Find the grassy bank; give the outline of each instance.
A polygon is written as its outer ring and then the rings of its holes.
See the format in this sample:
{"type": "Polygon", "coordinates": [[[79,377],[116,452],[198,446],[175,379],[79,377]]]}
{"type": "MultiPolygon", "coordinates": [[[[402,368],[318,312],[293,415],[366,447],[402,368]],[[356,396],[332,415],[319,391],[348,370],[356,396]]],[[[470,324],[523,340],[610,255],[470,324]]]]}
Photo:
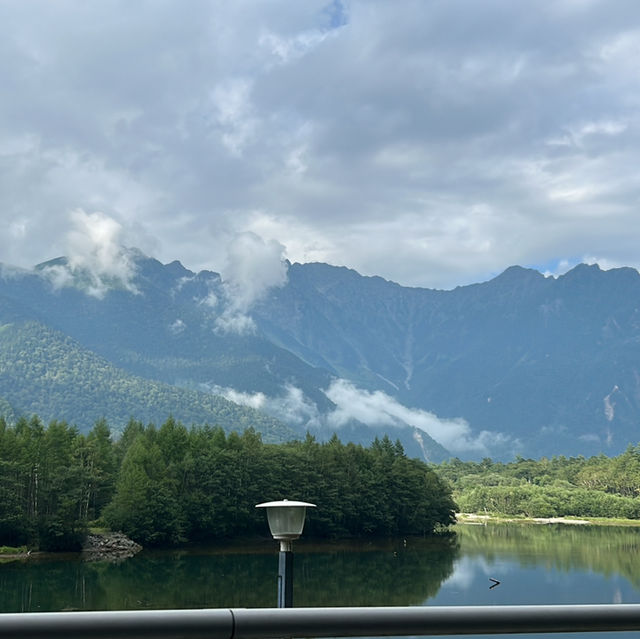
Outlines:
{"type": "Polygon", "coordinates": [[[0,556],[5,555],[16,555],[27,554],[28,550],[26,546],[13,547],[11,546],[0,546],[0,556]]]}

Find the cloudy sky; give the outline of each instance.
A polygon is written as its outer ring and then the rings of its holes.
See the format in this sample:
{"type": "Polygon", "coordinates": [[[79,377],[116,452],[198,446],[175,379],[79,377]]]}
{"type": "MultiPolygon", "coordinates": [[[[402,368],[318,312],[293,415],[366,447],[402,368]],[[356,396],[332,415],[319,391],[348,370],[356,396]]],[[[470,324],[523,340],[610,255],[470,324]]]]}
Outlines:
{"type": "Polygon", "coordinates": [[[137,247],[165,262],[179,259],[189,268],[223,271],[230,260],[242,261],[237,248],[263,246],[266,254],[298,261],[327,261],[410,285],[446,288],[487,279],[515,263],[557,273],[580,261],[597,261],[604,267],[640,264],[640,143],[640,4],[635,0],[365,0],[361,1],[163,0],[0,0],[0,262],[25,267],[103,240],[137,247]]]}

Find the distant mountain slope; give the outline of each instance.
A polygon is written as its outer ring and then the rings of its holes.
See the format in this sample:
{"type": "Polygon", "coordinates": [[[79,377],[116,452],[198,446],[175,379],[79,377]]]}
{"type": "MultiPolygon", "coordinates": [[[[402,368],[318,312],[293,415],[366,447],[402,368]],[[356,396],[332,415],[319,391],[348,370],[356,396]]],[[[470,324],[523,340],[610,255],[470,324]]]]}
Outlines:
{"type": "Polygon", "coordinates": [[[105,417],[112,428],[122,428],[131,417],[146,423],[161,424],[171,415],[186,424],[205,424],[218,425],[227,430],[241,431],[250,426],[261,432],[265,441],[286,441],[296,436],[295,432],[280,422],[249,408],[243,407],[211,394],[187,390],[135,377],[116,368],[100,357],[80,347],[76,342],[36,322],[4,324],[0,328],[0,409],[11,410],[14,415],[37,413],[45,422],[53,419],[64,420],[88,431],[100,417],[105,417]]]}
{"type": "MultiPolygon", "coordinates": [[[[300,437],[308,429],[322,439],[334,432],[362,443],[384,432],[400,439],[408,452],[436,461],[453,453],[462,457],[615,453],[640,440],[640,274],[629,268],[602,271],[596,266],[580,265],[559,278],[545,277],[536,271],[514,266],[490,281],[445,291],[403,287],[378,277],[364,277],[352,270],[323,264],[289,264],[287,283],[271,289],[239,317],[229,290],[216,272],[192,273],[176,261],[165,265],[134,250],[127,255],[134,267],[132,281],[123,286],[115,280],[103,295],[89,295],[90,275],[70,270],[64,257],[38,266],[33,272],[0,268],[0,322],[14,326],[33,321],[94,356],[97,369],[107,364],[144,382],[159,384],[166,393],[209,390],[285,423],[300,437]],[[238,320],[237,330],[221,321],[238,320]]],[[[0,389],[2,411],[36,410],[15,400],[21,382],[10,351],[0,352],[6,382],[0,389]]],[[[51,406],[66,406],[75,382],[67,376],[65,384],[50,387],[51,406]]],[[[24,363],[44,357],[32,340],[24,363]]],[[[196,395],[198,406],[212,394],[196,395]]],[[[44,406],[47,394],[41,389],[38,401],[44,406]]],[[[45,364],[63,371],[67,364],[45,364]]]]}
{"type": "MultiPolygon", "coordinates": [[[[39,316],[46,315],[46,324],[71,336],[81,344],[134,374],[175,385],[194,387],[201,384],[212,386],[231,386],[239,391],[276,394],[285,383],[293,383],[319,404],[328,405],[328,399],[317,389],[328,384],[329,376],[326,371],[314,369],[289,352],[258,335],[216,331],[216,321],[223,307],[224,294],[218,274],[206,271],[196,274],[186,269],[177,261],[164,266],[156,260],[135,253],[137,294],[121,289],[112,290],[103,298],[87,295],[83,289],[69,286],[53,289],[49,279],[32,275],[5,281],[5,291],[39,316]]],[[[37,266],[37,271],[43,273],[52,264],[65,264],[63,257],[37,266]]]]}
{"type": "Polygon", "coordinates": [[[463,417],[475,431],[486,429],[520,439],[522,454],[590,454],[602,451],[615,452],[640,439],[640,274],[631,268],[602,271],[596,266],[580,265],[560,278],[546,278],[534,270],[512,267],[490,282],[444,291],[405,288],[378,278],[365,278],[350,270],[320,264],[292,265],[287,286],[277,290],[256,310],[258,324],[265,333],[299,356],[368,386],[381,388],[408,405],[432,411],[442,418],[463,417]]]}
{"type": "MultiPolygon", "coordinates": [[[[321,439],[328,439],[334,430],[323,416],[337,408],[324,391],[330,386],[332,377],[329,371],[308,364],[294,354],[253,331],[239,332],[220,330],[217,322],[227,307],[226,293],[217,274],[206,271],[196,274],[176,262],[165,265],[134,251],[135,281],[130,289],[117,285],[102,296],[86,294],[89,277],[68,273],[66,259],[60,258],[38,265],[33,272],[0,268],[0,322],[33,320],[73,339],[89,353],[99,356],[99,361],[136,376],[139,383],[142,379],[162,383],[163,392],[200,391],[197,402],[222,400],[221,393],[234,402],[261,410],[252,413],[257,418],[246,421],[260,431],[263,425],[268,440],[273,423],[289,424],[289,437],[303,437],[307,429],[321,439]],[[58,284],[60,274],[65,285],[58,284]]],[[[13,412],[43,412],[42,417],[69,415],[67,401],[77,384],[68,369],[56,391],[24,394],[18,404],[12,399],[13,412]],[[42,406],[43,395],[51,397],[51,407],[42,406]]],[[[447,458],[450,454],[427,434],[405,424],[397,424],[390,434],[401,439],[408,454],[435,461],[447,458]]],[[[378,425],[371,427],[355,419],[346,419],[341,425],[341,436],[360,443],[367,443],[389,430],[378,425]]],[[[122,405],[133,417],[142,418],[150,411],[130,397],[122,405]]],[[[202,413],[201,406],[189,412],[182,404],[183,419],[199,422],[210,419],[210,413],[202,413]]],[[[17,376],[13,390],[28,388],[17,376]]],[[[0,352],[0,365],[11,356],[0,352]]],[[[165,401],[153,415],[161,414],[167,405],[165,401]]],[[[85,411],[104,413],[87,405],[85,411]]],[[[10,414],[6,408],[0,414],[10,414]]]]}

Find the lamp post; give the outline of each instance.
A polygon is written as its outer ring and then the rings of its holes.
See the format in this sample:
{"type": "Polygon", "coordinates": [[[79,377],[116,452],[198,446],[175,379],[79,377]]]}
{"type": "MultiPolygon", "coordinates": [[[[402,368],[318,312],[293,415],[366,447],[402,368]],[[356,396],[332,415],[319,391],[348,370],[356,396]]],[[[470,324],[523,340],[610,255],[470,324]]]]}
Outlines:
{"type": "Polygon", "coordinates": [[[289,608],[293,606],[293,563],[292,542],[301,535],[304,525],[307,507],[316,507],[315,504],[298,501],[290,501],[285,499],[281,501],[266,502],[256,505],[256,508],[266,508],[269,527],[273,538],[280,542],[278,569],[278,608],[289,608]]]}

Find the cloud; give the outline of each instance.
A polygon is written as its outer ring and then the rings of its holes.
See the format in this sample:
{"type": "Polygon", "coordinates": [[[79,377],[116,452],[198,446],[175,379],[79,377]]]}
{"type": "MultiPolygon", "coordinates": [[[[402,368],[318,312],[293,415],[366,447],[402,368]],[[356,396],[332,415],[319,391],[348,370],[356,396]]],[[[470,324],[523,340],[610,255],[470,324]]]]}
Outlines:
{"type": "Polygon", "coordinates": [[[261,299],[271,288],[283,286],[287,280],[287,265],[283,256],[285,247],[275,240],[264,240],[254,233],[246,232],[236,235],[227,247],[227,260],[222,273],[227,305],[216,321],[217,328],[224,332],[246,333],[255,330],[255,324],[248,314],[252,306],[261,299]]]}
{"type": "Polygon", "coordinates": [[[256,325],[253,319],[249,316],[234,310],[232,308],[228,308],[219,316],[215,319],[215,328],[216,332],[221,334],[230,333],[234,333],[240,335],[250,335],[256,332],[256,325]]]}
{"type": "Polygon", "coordinates": [[[234,78],[226,81],[218,85],[213,89],[211,98],[216,114],[217,123],[222,131],[221,141],[230,153],[237,157],[241,156],[244,148],[249,142],[257,127],[257,123],[252,115],[252,109],[250,99],[251,84],[247,81],[240,78],[234,78]]]}
{"type": "Polygon", "coordinates": [[[327,397],[336,405],[336,409],[327,417],[328,424],[336,428],[343,426],[353,419],[372,426],[396,427],[403,425],[413,426],[425,432],[448,450],[455,454],[487,455],[493,446],[506,444],[509,438],[501,434],[484,431],[475,436],[468,422],[463,419],[440,419],[434,414],[420,409],[408,408],[392,397],[381,391],[369,391],[357,388],[353,383],[343,379],[338,379],[333,381],[326,393],[327,397]]]}
{"type": "Polygon", "coordinates": [[[424,410],[408,408],[382,391],[369,391],[361,389],[345,379],[335,379],[324,392],[335,405],[334,409],[322,414],[300,389],[288,384],[280,396],[270,397],[261,392],[255,393],[240,392],[230,388],[212,387],[210,391],[222,395],[231,401],[263,411],[279,419],[302,427],[338,430],[355,420],[372,427],[391,428],[410,426],[420,429],[452,453],[474,457],[485,456],[516,448],[518,443],[507,435],[486,431],[475,434],[464,419],[444,420],[424,410]]]}
{"type": "Polygon", "coordinates": [[[182,319],[178,318],[169,326],[170,332],[175,335],[181,334],[187,328],[185,323],[182,319]]]}
{"type": "Polygon", "coordinates": [[[287,423],[311,428],[319,426],[322,420],[317,408],[310,400],[306,398],[302,390],[292,385],[285,385],[283,392],[280,396],[270,397],[261,392],[253,393],[240,392],[231,388],[223,388],[215,385],[209,389],[212,393],[221,395],[230,401],[262,411],[287,423]]]}
{"type": "MultiPolygon", "coordinates": [[[[511,565],[509,561],[504,559],[494,558],[464,556],[455,561],[453,574],[443,582],[442,588],[450,588],[456,590],[468,591],[471,588],[478,587],[478,582],[480,578],[498,575],[505,577],[510,573],[511,565]]],[[[486,587],[486,580],[482,583],[486,587]]]]}
{"type": "Polygon", "coordinates": [[[214,291],[209,291],[207,295],[197,300],[198,304],[214,309],[217,306],[219,301],[217,296],[214,291]]]}
{"type": "Polygon", "coordinates": [[[66,251],[67,263],[48,266],[42,272],[57,287],[76,285],[82,286],[90,295],[101,298],[112,288],[123,288],[132,292],[137,292],[133,279],[135,275],[135,266],[128,251],[121,245],[122,226],[114,219],[99,212],[87,213],[80,209],[72,212],[70,216],[72,227],[66,237],[66,251]]]}
{"type": "Polygon", "coordinates": [[[118,2],[0,2],[0,70],[6,90],[0,108],[0,224],[0,260],[25,267],[64,252],[67,210],[103,211],[139,236],[132,244],[165,262],[180,259],[193,269],[221,270],[225,244],[247,230],[286,246],[287,259],[329,261],[407,284],[447,288],[488,278],[512,264],[537,264],[589,255],[637,267],[639,185],[635,169],[640,159],[640,91],[635,63],[640,41],[640,6],[632,0],[579,2],[559,0],[524,3],[402,0],[398,3],[315,0],[305,2],[240,0],[220,5],[195,0],[187,13],[179,2],[134,3],[124,19],[118,2]]]}

